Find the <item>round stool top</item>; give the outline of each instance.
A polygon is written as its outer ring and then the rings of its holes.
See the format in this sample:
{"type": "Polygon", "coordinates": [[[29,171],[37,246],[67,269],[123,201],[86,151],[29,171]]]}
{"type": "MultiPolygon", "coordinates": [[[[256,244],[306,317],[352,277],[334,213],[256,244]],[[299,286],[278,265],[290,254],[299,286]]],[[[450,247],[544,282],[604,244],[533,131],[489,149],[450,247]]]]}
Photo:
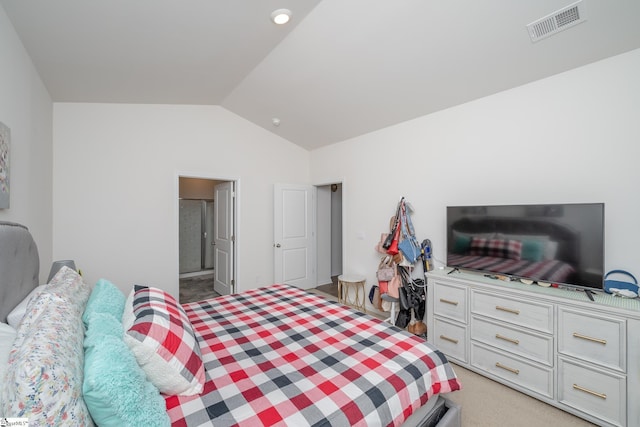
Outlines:
{"type": "Polygon", "coordinates": [[[352,283],[363,282],[367,279],[365,277],[360,275],[354,274],[344,274],[338,276],[338,280],[344,282],[350,282],[352,283]]]}

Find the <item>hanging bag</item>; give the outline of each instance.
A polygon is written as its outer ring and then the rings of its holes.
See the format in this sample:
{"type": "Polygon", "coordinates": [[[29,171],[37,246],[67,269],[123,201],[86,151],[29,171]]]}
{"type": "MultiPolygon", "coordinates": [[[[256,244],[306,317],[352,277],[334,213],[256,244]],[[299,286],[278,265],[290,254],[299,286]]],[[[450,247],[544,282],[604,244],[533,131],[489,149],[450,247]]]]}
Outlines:
{"type": "Polygon", "coordinates": [[[632,274],[624,270],[612,270],[607,273],[604,277],[604,290],[608,293],[612,293],[611,289],[619,289],[621,290],[626,289],[638,294],[639,288],[637,280],[632,274]],[[629,277],[633,280],[633,283],[627,281],[623,281],[610,279],[607,278],[613,274],[620,274],[625,275],[629,277]]]}
{"type": "Polygon", "coordinates": [[[397,273],[388,283],[388,295],[391,297],[395,298],[399,298],[399,290],[401,286],[401,280],[397,273]]]}
{"type": "Polygon", "coordinates": [[[412,308],[409,302],[408,295],[406,288],[402,285],[399,290],[399,296],[400,308],[403,310],[408,310],[412,308]]]}
{"type": "MultiPolygon", "coordinates": [[[[395,216],[391,218],[393,219],[393,224],[390,228],[390,234],[386,236],[383,245],[382,243],[382,248],[388,251],[388,249],[392,246],[394,239],[397,241],[397,233],[399,225],[400,213],[401,204],[403,203],[404,197],[403,197],[398,204],[395,216]]],[[[395,253],[391,253],[392,256],[395,253]]],[[[397,253],[399,252],[394,252],[397,253]]]]}
{"type": "Polygon", "coordinates": [[[402,293],[404,289],[406,297],[406,309],[414,309],[415,317],[421,320],[424,316],[426,305],[426,298],[425,291],[426,287],[423,279],[415,279],[411,277],[411,269],[402,267],[397,269],[402,280],[401,297],[401,308],[402,306],[402,293]]]}
{"type": "Polygon", "coordinates": [[[377,309],[381,309],[381,298],[380,294],[379,287],[378,285],[373,285],[370,290],[369,295],[369,299],[373,307],[377,309]]]}
{"type": "Polygon", "coordinates": [[[388,281],[392,279],[396,272],[395,264],[394,263],[392,257],[388,256],[384,256],[381,260],[378,267],[377,273],[377,279],[380,281],[388,281]]]}
{"type": "Polygon", "coordinates": [[[406,212],[406,208],[404,203],[402,201],[401,216],[402,239],[399,244],[398,247],[407,261],[411,264],[415,263],[421,255],[421,247],[415,236],[414,229],[410,217],[406,212]]]}
{"type": "Polygon", "coordinates": [[[389,282],[387,281],[380,281],[378,282],[379,292],[381,294],[388,294],[388,286],[389,282]]]}
{"type": "Polygon", "coordinates": [[[387,250],[387,254],[391,255],[395,255],[399,253],[399,243],[400,231],[400,227],[396,226],[396,230],[393,234],[393,238],[391,244],[388,248],[387,250]]]}
{"type": "Polygon", "coordinates": [[[384,248],[384,244],[386,241],[389,235],[389,233],[382,233],[381,236],[380,240],[375,247],[375,250],[380,253],[384,254],[386,253],[386,249],[384,248]]]}

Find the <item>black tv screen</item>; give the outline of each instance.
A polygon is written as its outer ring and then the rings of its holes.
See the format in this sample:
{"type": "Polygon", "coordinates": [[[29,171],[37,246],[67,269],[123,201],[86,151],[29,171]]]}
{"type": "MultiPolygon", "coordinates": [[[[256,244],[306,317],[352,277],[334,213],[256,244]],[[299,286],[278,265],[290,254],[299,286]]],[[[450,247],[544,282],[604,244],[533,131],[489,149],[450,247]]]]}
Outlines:
{"type": "Polygon", "coordinates": [[[552,284],[599,289],[603,287],[604,265],[604,203],[586,203],[580,204],[508,205],[486,206],[447,206],[447,267],[463,269],[533,281],[543,284],[552,284]]]}

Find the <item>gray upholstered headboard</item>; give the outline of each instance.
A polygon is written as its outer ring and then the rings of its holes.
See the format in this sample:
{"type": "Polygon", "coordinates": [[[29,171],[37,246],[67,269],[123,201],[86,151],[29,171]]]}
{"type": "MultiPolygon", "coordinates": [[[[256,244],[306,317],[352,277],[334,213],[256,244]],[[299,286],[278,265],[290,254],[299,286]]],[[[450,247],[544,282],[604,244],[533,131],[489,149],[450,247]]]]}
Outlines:
{"type": "Polygon", "coordinates": [[[15,306],[19,304],[39,283],[39,258],[36,244],[27,228],[19,224],[0,221],[0,322],[6,322],[7,316],[15,306]]]}

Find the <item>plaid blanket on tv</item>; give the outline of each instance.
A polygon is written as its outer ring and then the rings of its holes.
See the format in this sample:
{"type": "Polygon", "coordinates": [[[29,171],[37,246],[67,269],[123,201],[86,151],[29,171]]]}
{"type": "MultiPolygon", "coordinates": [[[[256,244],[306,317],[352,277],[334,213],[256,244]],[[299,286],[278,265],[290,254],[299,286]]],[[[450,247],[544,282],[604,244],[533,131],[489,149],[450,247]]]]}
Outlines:
{"type": "Polygon", "coordinates": [[[459,389],[460,385],[445,356],[421,339],[370,316],[288,285],[274,285],[269,287],[184,305],[199,341],[206,370],[206,381],[203,394],[195,396],[166,396],[166,406],[174,426],[258,426],[263,425],[298,426],[397,426],[434,395],[459,389]]]}
{"type": "Polygon", "coordinates": [[[447,258],[447,265],[451,267],[456,267],[477,270],[493,271],[502,274],[528,278],[539,278],[538,280],[563,283],[575,270],[571,265],[559,260],[550,260],[536,261],[518,260],[487,256],[461,255],[449,254],[447,258]]]}

